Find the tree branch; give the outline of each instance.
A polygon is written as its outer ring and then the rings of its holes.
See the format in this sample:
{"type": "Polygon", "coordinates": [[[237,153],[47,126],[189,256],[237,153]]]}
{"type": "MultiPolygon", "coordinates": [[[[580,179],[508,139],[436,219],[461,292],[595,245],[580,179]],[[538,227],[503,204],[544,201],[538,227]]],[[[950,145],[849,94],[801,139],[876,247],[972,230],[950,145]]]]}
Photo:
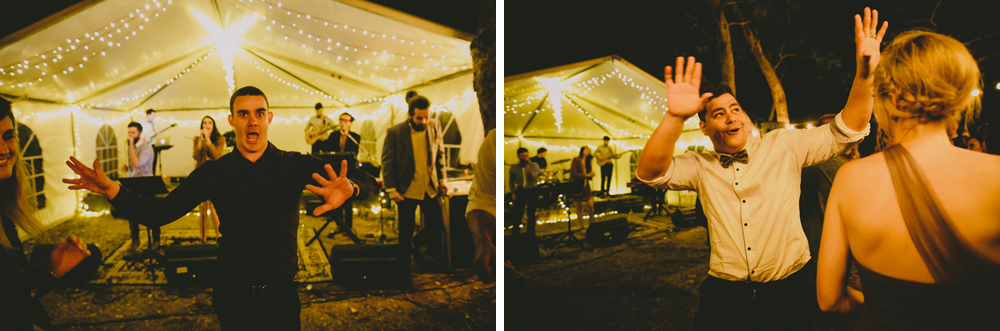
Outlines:
{"type": "Polygon", "coordinates": [[[942,4],[943,0],[938,0],[938,1],[932,13],[931,17],[929,21],[934,27],[937,27],[937,23],[934,20],[936,16],[936,13],[942,4]]]}
{"type": "Polygon", "coordinates": [[[743,22],[731,22],[728,24],[730,28],[731,27],[735,25],[739,25],[741,26],[746,25],[750,23],[749,21],[745,21],[743,22]]]}
{"type": "Polygon", "coordinates": [[[998,34],[998,33],[993,32],[995,33],[990,33],[986,35],[979,37],[973,39],[963,43],[964,45],[969,46],[973,43],[981,40],[984,39],[994,36],[998,34]]]}
{"type": "Polygon", "coordinates": [[[796,54],[783,54],[785,55],[780,55],[780,57],[776,64],[774,66],[774,70],[777,71],[780,65],[785,58],[795,56],[799,56],[796,54]]]}
{"type": "Polygon", "coordinates": [[[722,5],[723,9],[727,6],[731,5],[735,5],[741,3],[753,3],[757,1],[753,0],[737,0],[735,1],[730,1],[722,5]]]}

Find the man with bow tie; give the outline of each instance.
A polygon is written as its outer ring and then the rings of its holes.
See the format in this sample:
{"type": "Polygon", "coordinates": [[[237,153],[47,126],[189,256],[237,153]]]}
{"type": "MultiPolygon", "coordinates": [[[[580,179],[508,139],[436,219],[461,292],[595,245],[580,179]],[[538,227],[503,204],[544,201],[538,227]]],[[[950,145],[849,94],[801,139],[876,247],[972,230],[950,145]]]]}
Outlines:
{"type": "MultiPolygon", "coordinates": [[[[665,67],[668,111],[645,145],[636,170],[636,176],[650,187],[697,191],[707,218],[711,250],[709,275],[699,289],[700,301],[693,324],[697,330],[758,329],[812,329],[812,309],[817,305],[804,272],[799,272],[811,258],[808,243],[799,219],[800,172],[803,167],[819,163],[835,156],[868,134],[873,101],[871,75],[878,61],[879,45],[876,39],[857,41],[858,71],[845,107],[832,123],[808,130],[776,130],[763,135],[754,134],[755,128],[729,88],[724,86],[700,95],[701,63],[696,63],[694,57],[677,57],[676,67],[665,67]],[[686,120],[696,114],[700,117],[700,130],[711,139],[714,149],[701,152],[691,151],[675,156],[674,149],[686,120]]],[[[871,15],[864,23],[870,27],[871,15]]]]}

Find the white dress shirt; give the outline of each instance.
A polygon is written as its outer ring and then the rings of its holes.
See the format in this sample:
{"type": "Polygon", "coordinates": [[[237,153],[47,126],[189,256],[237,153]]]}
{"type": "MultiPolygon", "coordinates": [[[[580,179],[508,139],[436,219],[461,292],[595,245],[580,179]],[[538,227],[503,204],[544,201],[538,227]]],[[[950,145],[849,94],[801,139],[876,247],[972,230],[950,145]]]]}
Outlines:
{"type": "Polygon", "coordinates": [[[801,225],[798,205],[800,193],[801,168],[825,161],[845,150],[849,144],[858,142],[870,132],[870,126],[859,132],[847,128],[839,113],[834,122],[814,129],[776,130],[757,138],[751,136],[745,146],[750,158],[747,164],[736,162],[724,169],[716,157],[720,154],[714,151],[688,152],[674,157],[664,176],[651,180],[639,179],[652,187],[698,191],[708,221],[711,243],[710,276],[732,281],[770,282],[783,279],[802,268],[810,258],[809,246],[801,225]]]}
{"type": "Polygon", "coordinates": [[[478,161],[475,167],[474,172],[473,182],[469,193],[466,213],[476,209],[480,209],[488,212],[495,217],[496,212],[496,171],[495,167],[496,163],[495,152],[496,140],[495,129],[491,129],[488,133],[479,149],[478,156],[478,161]]]}

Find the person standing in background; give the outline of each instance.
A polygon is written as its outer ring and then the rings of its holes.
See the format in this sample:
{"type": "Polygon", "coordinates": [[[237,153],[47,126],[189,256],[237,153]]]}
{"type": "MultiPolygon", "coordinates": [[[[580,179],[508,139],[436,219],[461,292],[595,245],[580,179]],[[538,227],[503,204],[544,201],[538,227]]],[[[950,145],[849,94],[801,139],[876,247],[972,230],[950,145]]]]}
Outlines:
{"type": "MultiPolygon", "coordinates": [[[[217,128],[215,120],[210,116],[206,116],[202,119],[200,133],[194,140],[193,157],[196,162],[196,169],[207,161],[216,160],[224,154],[224,141],[217,128]]],[[[206,243],[206,222],[210,215],[216,234],[217,239],[222,236],[219,230],[219,220],[211,200],[199,204],[201,238],[202,244],[206,243]]]]}

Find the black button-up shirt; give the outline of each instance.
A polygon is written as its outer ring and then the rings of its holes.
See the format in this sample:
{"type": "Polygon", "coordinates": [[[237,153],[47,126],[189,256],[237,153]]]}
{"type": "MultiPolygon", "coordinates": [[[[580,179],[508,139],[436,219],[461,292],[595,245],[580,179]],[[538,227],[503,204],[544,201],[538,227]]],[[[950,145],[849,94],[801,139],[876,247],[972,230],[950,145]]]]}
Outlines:
{"type": "MultiPolygon", "coordinates": [[[[200,203],[208,200],[212,200],[220,220],[220,232],[225,235],[219,240],[220,281],[249,285],[278,283],[292,281],[298,269],[297,250],[297,232],[299,224],[299,199],[306,184],[319,185],[310,176],[316,172],[327,178],[323,160],[299,153],[280,150],[270,143],[263,155],[255,162],[251,162],[236,150],[214,161],[210,161],[197,168],[175,189],[165,198],[154,201],[143,198],[123,188],[111,202],[121,216],[148,226],[159,226],[175,221],[189,212],[200,203]]],[[[363,171],[348,171],[348,176],[361,190],[353,199],[363,199],[378,190],[374,178],[363,171]]],[[[339,164],[333,168],[339,172],[339,164]]]]}

